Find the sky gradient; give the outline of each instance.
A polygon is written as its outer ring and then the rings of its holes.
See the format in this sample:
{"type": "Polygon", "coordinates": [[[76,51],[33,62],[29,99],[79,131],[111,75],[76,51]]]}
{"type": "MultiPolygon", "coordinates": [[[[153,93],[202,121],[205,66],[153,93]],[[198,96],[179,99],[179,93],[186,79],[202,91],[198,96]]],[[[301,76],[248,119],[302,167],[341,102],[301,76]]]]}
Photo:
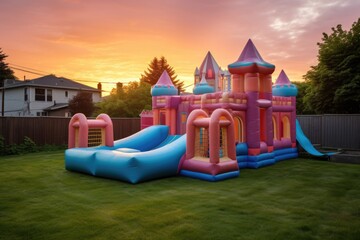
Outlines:
{"type": "MultiPolygon", "coordinates": [[[[195,67],[199,66],[209,50],[219,65],[224,69],[238,58],[248,39],[251,38],[265,61],[272,63],[277,67],[272,78],[274,82],[283,68],[291,81],[300,81],[311,65],[316,65],[318,48],[316,43],[321,41],[323,31],[331,34],[331,28],[341,23],[347,31],[360,16],[360,0],[274,0],[270,1],[212,0],[139,0],[135,1],[111,0],[50,0],[1,0],[0,5],[0,48],[9,56],[6,62],[17,65],[35,69],[76,80],[86,80],[95,82],[82,82],[95,88],[97,81],[103,82],[103,88],[109,91],[118,82],[138,81],[141,75],[154,57],[165,56],[178,75],[179,79],[184,81],[186,86],[192,84],[195,67]]],[[[15,74],[20,79],[32,79],[40,76],[15,70],[15,74]]]]}

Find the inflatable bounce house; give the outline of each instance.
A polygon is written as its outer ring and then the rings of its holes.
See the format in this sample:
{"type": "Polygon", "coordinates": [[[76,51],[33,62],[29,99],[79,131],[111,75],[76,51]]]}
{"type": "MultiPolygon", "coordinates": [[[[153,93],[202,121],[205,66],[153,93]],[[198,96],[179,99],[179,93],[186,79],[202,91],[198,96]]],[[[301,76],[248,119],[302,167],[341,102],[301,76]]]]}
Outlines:
{"type": "Polygon", "coordinates": [[[195,69],[195,74],[193,94],[180,95],[165,70],[151,90],[152,98],[152,111],[145,111],[141,118],[142,130],[132,136],[113,142],[112,124],[110,119],[102,114],[95,120],[87,120],[82,114],[76,114],[69,123],[69,147],[65,155],[66,169],[101,177],[116,179],[132,183],[136,183],[159,178],[180,175],[211,181],[216,181],[239,176],[239,168],[257,168],[273,164],[282,160],[298,157],[296,145],[296,101],[297,89],[282,70],[274,85],[272,84],[272,74],[275,69],[275,65],[265,62],[250,39],[237,60],[228,65],[228,70],[221,70],[209,51],[200,67],[195,69]],[[87,147],[93,138],[98,139],[98,147],[87,147]],[[99,137],[92,137],[95,133],[99,137]]]}

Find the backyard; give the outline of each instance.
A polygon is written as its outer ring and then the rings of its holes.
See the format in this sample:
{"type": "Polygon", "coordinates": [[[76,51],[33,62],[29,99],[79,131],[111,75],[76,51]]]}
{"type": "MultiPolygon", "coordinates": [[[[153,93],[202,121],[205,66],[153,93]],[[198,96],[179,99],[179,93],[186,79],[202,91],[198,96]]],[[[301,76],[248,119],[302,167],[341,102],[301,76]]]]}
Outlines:
{"type": "Polygon", "coordinates": [[[240,177],[220,182],[213,183],[182,177],[175,177],[157,180],[136,185],[65,171],[64,166],[64,151],[56,151],[5,157],[0,157],[0,239],[270,239],[360,239],[360,165],[343,164],[305,159],[297,159],[280,162],[272,166],[256,170],[248,169],[241,170],[240,177]]]}

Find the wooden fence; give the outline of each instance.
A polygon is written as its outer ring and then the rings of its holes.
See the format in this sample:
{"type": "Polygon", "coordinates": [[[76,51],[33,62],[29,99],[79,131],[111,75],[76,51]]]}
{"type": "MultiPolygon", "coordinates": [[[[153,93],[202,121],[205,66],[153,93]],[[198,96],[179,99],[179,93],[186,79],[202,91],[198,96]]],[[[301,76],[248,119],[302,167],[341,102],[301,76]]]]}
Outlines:
{"type": "Polygon", "coordinates": [[[301,115],[297,116],[301,126],[305,134],[310,140],[314,144],[318,144],[322,147],[327,148],[339,148],[353,150],[360,150],[360,114],[343,115],[343,114],[328,114],[324,115],[301,115]]]}
{"type": "MultiPolygon", "coordinates": [[[[318,144],[323,147],[334,148],[338,148],[360,150],[360,113],[353,115],[301,115],[296,118],[298,118],[304,132],[313,144],[318,144]]],[[[25,136],[31,138],[36,144],[41,145],[49,144],[54,145],[66,145],[68,140],[68,124],[71,118],[47,117],[0,117],[0,133],[5,139],[5,144],[18,144],[23,142],[25,136]]],[[[140,118],[112,118],[114,129],[114,139],[120,139],[128,136],[140,130],[140,118]]]]}
{"type": "MultiPolygon", "coordinates": [[[[68,125],[71,118],[51,117],[0,117],[0,135],[3,136],[7,145],[12,144],[18,144],[23,143],[24,137],[26,136],[30,138],[38,145],[43,145],[47,144],[52,145],[67,145],[68,139],[68,125]]],[[[114,130],[114,139],[120,139],[128,136],[140,130],[140,118],[112,118],[114,130]]]]}

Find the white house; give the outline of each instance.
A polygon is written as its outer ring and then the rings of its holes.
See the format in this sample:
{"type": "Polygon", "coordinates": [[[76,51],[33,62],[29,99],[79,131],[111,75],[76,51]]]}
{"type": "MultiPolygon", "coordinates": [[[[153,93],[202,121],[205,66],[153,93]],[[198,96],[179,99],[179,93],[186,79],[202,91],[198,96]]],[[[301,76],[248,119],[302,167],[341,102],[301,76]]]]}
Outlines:
{"type": "Polygon", "coordinates": [[[92,99],[94,103],[101,101],[101,84],[98,84],[98,89],[94,88],[88,86],[62,77],[58,77],[54,75],[49,75],[31,80],[22,81],[9,79],[5,80],[4,87],[0,87],[0,113],[1,109],[3,96],[2,95],[5,91],[4,98],[4,116],[63,116],[67,117],[70,116],[68,105],[68,103],[78,92],[83,91],[92,93],[92,99]]]}

